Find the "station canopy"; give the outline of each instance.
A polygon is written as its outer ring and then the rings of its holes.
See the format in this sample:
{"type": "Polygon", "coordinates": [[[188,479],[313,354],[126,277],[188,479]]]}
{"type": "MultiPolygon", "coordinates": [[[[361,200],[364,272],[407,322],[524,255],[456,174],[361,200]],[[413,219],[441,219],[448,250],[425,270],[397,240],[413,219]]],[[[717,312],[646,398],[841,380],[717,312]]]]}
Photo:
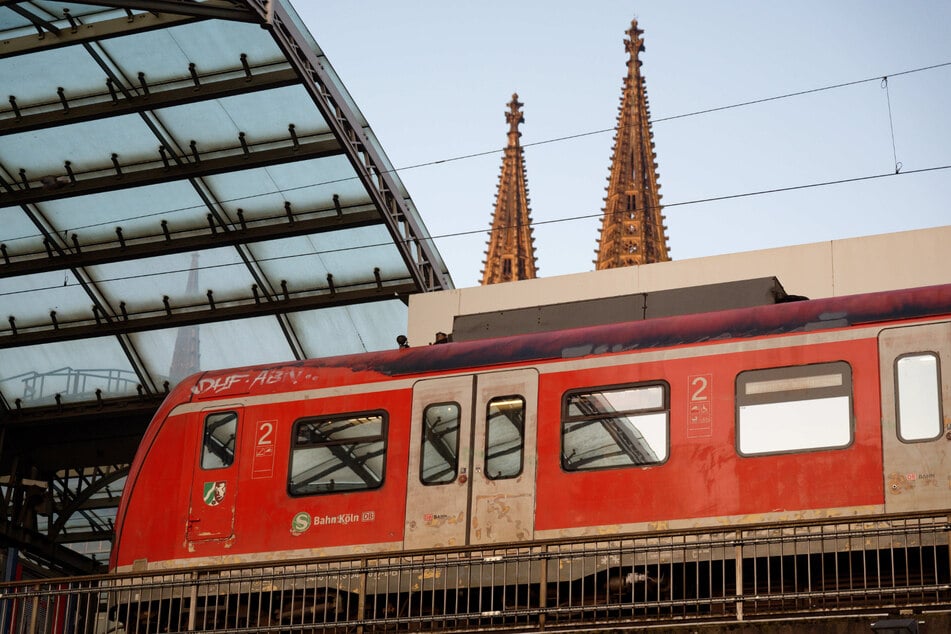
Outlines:
{"type": "Polygon", "coordinates": [[[451,280],[411,200],[368,125],[321,50],[286,0],[183,0],[68,2],[1,0],[0,5],[0,362],[0,473],[8,528],[5,540],[42,550],[109,538],[114,508],[128,462],[148,419],[170,387],[195,371],[397,347],[396,337],[405,330],[407,295],[453,287],[451,280]],[[46,490],[30,503],[30,487],[46,490]]]}

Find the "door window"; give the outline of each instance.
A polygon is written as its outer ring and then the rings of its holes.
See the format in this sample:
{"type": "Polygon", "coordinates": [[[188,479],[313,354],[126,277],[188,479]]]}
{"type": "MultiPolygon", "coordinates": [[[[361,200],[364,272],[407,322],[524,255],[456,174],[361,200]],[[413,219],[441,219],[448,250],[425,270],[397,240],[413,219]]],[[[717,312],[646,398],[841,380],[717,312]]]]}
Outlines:
{"type": "Polygon", "coordinates": [[[942,417],[940,397],[940,378],[938,357],[933,353],[917,353],[898,357],[895,366],[895,372],[897,403],[897,426],[899,438],[904,441],[930,440],[939,437],[942,431],[942,417]]]}
{"type": "Polygon", "coordinates": [[[485,474],[488,479],[495,480],[514,478],[521,474],[523,466],[525,402],[523,397],[515,395],[492,398],[487,404],[485,474]]]}
{"type": "Polygon", "coordinates": [[[455,480],[458,470],[459,430],[460,424],[460,408],[457,402],[428,405],[423,412],[420,470],[420,481],[425,485],[445,484],[455,480]]]}
{"type": "Polygon", "coordinates": [[[227,468],[233,464],[238,417],[236,412],[218,412],[207,415],[205,419],[201,460],[201,468],[207,470],[227,468]]]}

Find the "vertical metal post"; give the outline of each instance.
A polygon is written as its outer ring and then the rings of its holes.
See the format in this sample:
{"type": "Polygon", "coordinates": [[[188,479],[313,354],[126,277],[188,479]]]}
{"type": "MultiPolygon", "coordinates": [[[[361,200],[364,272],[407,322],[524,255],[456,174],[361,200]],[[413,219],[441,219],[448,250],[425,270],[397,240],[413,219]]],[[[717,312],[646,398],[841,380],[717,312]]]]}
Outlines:
{"type": "Polygon", "coordinates": [[[188,621],[186,631],[194,631],[196,626],[198,585],[197,582],[197,572],[192,576],[195,578],[195,582],[191,585],[189,595],[189,602],[188,621]]]}
{"type": "Polygon", "coordinates": [[[357,618],[361,623],[356,630],[357,634],[364,634],[364,626],[362,622],[364,618],[366,603],[367,573],[368,569],[366,559],[360,559],[360,569],[357,593],[358,593],[357,618]]]}
{"type": "Polygon", "coordinates": [[[743,549],[742,544],[735,545],[736,585],[736,617],[738,621],[743,621],[743,615],[743,549]]]}
{"type": "Polygon", "coordinates": [[[545,630],[546,617],[545,610],[547,606],[548,560],[547,554],[548,552],[548,546],[544,545],[541,550],[542,556],[540,557],[539,586],[539,630],[545,630]]]}

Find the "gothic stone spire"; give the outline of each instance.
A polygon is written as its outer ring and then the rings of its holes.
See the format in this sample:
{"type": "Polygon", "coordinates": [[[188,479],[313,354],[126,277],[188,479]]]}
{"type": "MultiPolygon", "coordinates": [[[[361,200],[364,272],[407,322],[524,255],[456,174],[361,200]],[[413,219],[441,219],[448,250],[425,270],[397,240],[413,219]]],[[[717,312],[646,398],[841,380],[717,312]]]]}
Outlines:
{"type": "Polygon", "coordinates": [[[643,33],[633,19],[625,44],[629,57],[620,104],[598,249],[595,263],[598,270],[650,263],[669,260],[666,232],[660,201],[656,159],[649,115],[649,106],[638,53],[644,50],[643,33]]]}
{"type": "MultiPolygon", "coordinates": [[[[174,385],[191,374],[200,372],[200,348],[199,325],[178,327],[169,373],[169,383],[174,385]]],[[[199,255],[195,253],[192,258],[186,285],[186,295],[191,297],[198,293],[198,265],[199,255]]]]}
{"type": "Polygon", "coordinates": [[[519,141],[521,134],[517,127],[525,121],[521,108],[524,104],[518,101],[518,94],[513,94],[505,119],[509,125],[507,146],[504,153],[498,187],[497,197],[484,264],[482,285],[535,278],[537,270],[523,153],[519,141]]]}

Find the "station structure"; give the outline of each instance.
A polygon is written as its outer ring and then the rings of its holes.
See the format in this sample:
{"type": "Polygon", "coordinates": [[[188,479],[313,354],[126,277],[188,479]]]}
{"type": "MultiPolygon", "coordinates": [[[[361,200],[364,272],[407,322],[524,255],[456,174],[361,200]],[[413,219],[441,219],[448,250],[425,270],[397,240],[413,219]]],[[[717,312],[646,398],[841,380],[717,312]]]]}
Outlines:
{"type": "MultiPolygon", "coordinates": [[[[118,499],[136,446],[152,414],[175,382],[196,371],[395,347],[397,335],[406,333],[412,346],[438,343],[437,332],[459,340],[631,319],[650,295],[704,284],[709,302],[738,288],[820,297],[947,283],[946,252],[951,226],[705,258],[669,261],[639,53],[644,42],[635,21],[627,35],[628,61],[595,272],[537,279],[523,157],[519,143],[522,104],[512,95],[497,207],[514,207],[523,241],[521,258],[510,259],[508,283],[457,290],[414,205],[367,123],[321,50],[286,0],[161,0],[77,2],[0,2],[0,78],[10,97],[0,108],[0,382],[0,538],[5,579],[75,574],[75,579],[21,584],[0,598],[0,629],[15,631],[219,631],[323,631],[327,630],[588,631],[685,624],[698,631],[741,631],[748,614],[775,621],[794,613],[805,628],[845,622],[840,631],[866,631],[874,607],[881,631],[917,631],[916,617],[886,619],[885,611],[911,605],[931,609],[929,625],[948,628],[947,513],[909,517],[892,533],[844,517],[767,529],[688,530],[527,546],[343,558],[327,561],[141,575],[102,575],[118,499]],[[717,599],[615,603],[600,594],[589,604],[571,583],[553,604],[498,595],[503,602],[435,616],[411,589],[423,579],[453,598],[460,569],[494,600],[506,574],[588,558],[592,561],[632,553],[658,561],[675,556],[710,570],[734,558],[740,581],[717,599]],[[812,585],[812,573],[803,587],[772,586],[774,573],[742,581],[745,551],[767,564],[791,562],[827,543],[852,545],[858,555],[933,553],[935,578],[875,580],[862,571],[829,591],[812,585]],[[370,618],[362,590],[388,576],[397,579],[393,594],[401,603],[370,618]],[[276,597],[287,603],[258,612],[260,627],[250,627],[248,606],[262,606],[276,597]],[[135,607],[140,630],[117,625],[135,607]],[[719,618],[685,622],[712,606],[719,618]],[[154,606],[176,606],[177,614],[146,614],[154,606]],[[906,263],[897,268],[879,256],[884,251],[906,263]]],[[[490,250],[484,274],[513,254],[490,250]]],[[[826,564],[826,551],[802,561],[826,564]]]]}
{"type": "Polygon", "coordinates": [[[206,1],[32,2],[13,0],[0,3],[0,80],[5,98],[0,107],[0,394],[0,538],[8,572],[16,562],[66,574],[100,571],[108,557],[114,516],[127,470],[145,426],[171,386],[193,371],[392,347],[405,330],[408,295],[453,288],[451,279],[411,199],[356,104],[290,4],[281,0],[206,1]]]}

